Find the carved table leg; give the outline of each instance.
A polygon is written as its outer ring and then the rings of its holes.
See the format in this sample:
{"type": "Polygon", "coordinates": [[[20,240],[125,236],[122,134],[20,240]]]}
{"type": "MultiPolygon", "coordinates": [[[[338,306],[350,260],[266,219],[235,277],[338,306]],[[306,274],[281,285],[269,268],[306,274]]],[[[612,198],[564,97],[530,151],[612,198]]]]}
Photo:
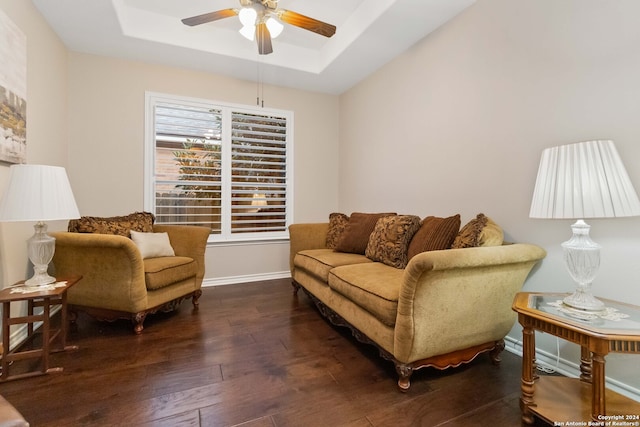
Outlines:
{"type": "Polygon", "coordinates": [[[588,383],[592,383],[592,360],[591,353],[587,347],[581,347],[581,349],[580,380],[588,383]]]}
{"type": "Polygon", "coordinates": [[[595,352],[594,351],[592,359],[592,421],[598,421],[598,415],[606,415],[605,398],[605,359],[603,355],[595,352]]]}
{"type": "Polygon", "coordinates": [[[533,375],[535,352],[535,334],[533,329],[529,326],[524,326],[523,331],[523,352],[520,405],[522,414],[522,422],[531,426],[534,422],[534,418],[532,413],[530,411],[528,407],[535,406],[533,398],[534,394],[534,373],[533,375]]]}

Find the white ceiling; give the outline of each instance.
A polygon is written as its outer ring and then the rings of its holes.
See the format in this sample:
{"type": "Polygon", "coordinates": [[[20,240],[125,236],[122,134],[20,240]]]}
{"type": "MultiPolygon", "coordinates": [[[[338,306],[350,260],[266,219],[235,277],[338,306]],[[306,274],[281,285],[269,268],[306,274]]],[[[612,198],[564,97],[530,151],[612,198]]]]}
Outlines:
{"type": "Polygon", "coordinates": [[[273,54],[258,56],[256,43],[245,39],[237,31],[242,27],[237,16],[193,27],[182,24],[180,19],[221,9],[241,7],[238,0],[31,0],[70,50],[107,56],[139,60],[212,72],[252,81],[256,80],[259,74],[264,83],[334,94],[342,93],[468,7],[474,0],[279,0],[278,8],[291,10],[337,26],[336,34],[329,38],[286,24],[283,33],[273,41],[273,54]]]}

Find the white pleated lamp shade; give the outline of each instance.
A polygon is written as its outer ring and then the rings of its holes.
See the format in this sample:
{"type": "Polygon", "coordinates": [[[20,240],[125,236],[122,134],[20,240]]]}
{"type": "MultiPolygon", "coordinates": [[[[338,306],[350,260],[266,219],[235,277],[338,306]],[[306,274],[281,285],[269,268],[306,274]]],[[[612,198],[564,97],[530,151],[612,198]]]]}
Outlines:
{"type": "Polygon", "coordinates": [[[5,222],[66,220],[80,217],[79,213],[65,169],[61,167],[44,165],[28,165],[11,165],[10,174],[7,186],[0,202],[0,220],[5,222]]]}
{"type": "Polygon", "coordinates": [[[566,145],[545,149],[542,153],[530,211],[530,218],[580,219],[635,216],[640,215],[640,201],[613,142],[609,140],[597,140],[566,145]]]}

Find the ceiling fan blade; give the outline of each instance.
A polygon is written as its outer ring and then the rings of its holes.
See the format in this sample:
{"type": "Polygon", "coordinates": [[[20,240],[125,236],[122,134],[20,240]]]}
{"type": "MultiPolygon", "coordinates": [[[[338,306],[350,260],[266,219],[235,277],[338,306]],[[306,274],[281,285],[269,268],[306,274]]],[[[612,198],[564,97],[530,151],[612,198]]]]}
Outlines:
{"type": "Polygon", "coordinates": [[[183,19],[182,18],[182,23],[186,25],[193,26],[202,24],[210,22],[229,17],[236,16],[238,13],[237,9],[230,8],[216,11],[183,19]]]}
{"type": "Polygon", "coordinates": [[[273,51],[272,45],[271,36],[267,27],[265,23],[260,23],[256,25],[256,38],[258,45],[259,54],[264,55],[271,54],[273,51]]]}
{"type": "Polygon", "coordinates": [[[326,37],[330,37],[334,35],[336,31],[336,26],[323,22],[289,10],[282,9],[277,11],[278,18],[284,22],[316,33],[326,37]]]}

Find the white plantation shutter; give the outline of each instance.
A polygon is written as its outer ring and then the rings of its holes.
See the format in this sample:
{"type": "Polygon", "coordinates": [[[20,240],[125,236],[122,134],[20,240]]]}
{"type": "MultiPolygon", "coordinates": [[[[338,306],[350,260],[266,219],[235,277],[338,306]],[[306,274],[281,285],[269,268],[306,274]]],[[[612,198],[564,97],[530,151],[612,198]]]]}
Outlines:
{"type": "Polygon", "coordinates": [[[283,117],[252,114],[235,111],[232,113],[231,164],[231,202],[232,216],[231,227],[232,233],[242,233],[264,231],[286,231],[287,173],[287,120],[283,117]]]}
{"type": "Polygon", "coordinates": [[[291,140],[292,112],[215,104],[205,101],[172,97],[165,95],[147,94],[147,129],[145,163],[145,209],[155,213],[157,223],[203,225],[211,228],[212,240],[238,240],[287,237],[287,227],[292,216],[291,207],[291,140]]]}

